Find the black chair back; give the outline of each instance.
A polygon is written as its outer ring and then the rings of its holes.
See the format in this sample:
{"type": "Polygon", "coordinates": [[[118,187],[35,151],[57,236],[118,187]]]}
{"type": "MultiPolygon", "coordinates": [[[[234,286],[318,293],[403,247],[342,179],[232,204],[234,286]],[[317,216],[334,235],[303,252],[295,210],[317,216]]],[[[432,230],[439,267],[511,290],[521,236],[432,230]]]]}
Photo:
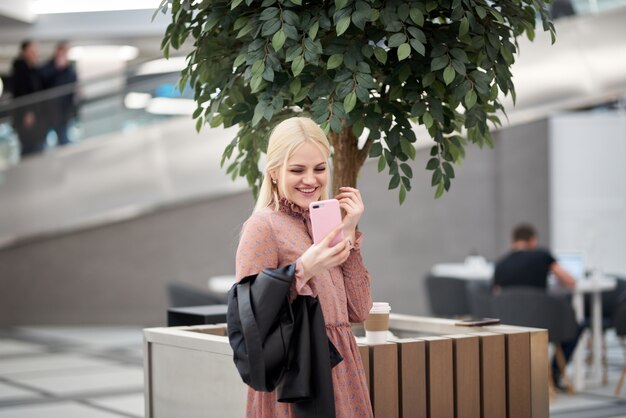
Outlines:
{"type": "Polygon", "coordinates": [[[487,318],[494,317],[492,306],[492,302],[491,281],[476,280],[468,283],[467,286],[468,302],[471,315],[476,318],[487,318]]]}
{"type": "Polygon", "coordinates": [[[613,322],[617,336],[626,336],[626,296],[621,299],[621,300],[618,304],[615,310],[613,317],[613,322]]]}
{"type": "Polygon", "coordinates": [[[466,286],[467,280],[452,277],[434,276],[430,274],[426,276],[426,287],[430,306],[432,314],[439,316],[450,317],[466,315],[470,313],[466,286]]]}
{"type": "Polygon", "coordinates": [[[493,297],[492,305],[494,316],[500,319],[503,324],[542,328],[547,329],[549,333],[549,342],[558,343],[574,339],[577,334],[578,326],[573,308],[567,300],[547,293],[541,289],[529,287],[507,287],[502,289],[501,293],[493,297]]]}

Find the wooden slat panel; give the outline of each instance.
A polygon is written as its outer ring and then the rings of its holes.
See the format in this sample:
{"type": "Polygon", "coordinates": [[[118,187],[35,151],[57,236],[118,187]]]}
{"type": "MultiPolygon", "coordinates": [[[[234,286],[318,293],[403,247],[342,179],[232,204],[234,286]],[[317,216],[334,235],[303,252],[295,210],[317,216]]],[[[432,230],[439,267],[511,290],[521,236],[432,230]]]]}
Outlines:
{"type": "Polygon", "coordinates": [[[530,333],[526,332],[519,333],[509,333],[505,334],[506,338],[507,366],[507,418],[531,418],[531,375],[530,352],[530,333]]]}
{"type": "Polygon", "coordinates": [[[453,355],[452,340],[447,338],[435,337],[425,337],[420,339],[426,341],[427,386],[428,395],[428,417],[433,418],[454,418],[453,355]]]}
{"type": "Polygon", "coordinates": [[[427,418],[426,359],[426,341],[411,339],[396,340],[398,347],[399,379],[399,406],[401,418],[427,418]]]}
{"type": "Polygon", "coordinates": [[[398,401],[399,397],[398,388],[398,354],[395,342],[383,344],[371,345],[369,354],[370,358],[370,393],[374,393],[371,397],[375,418],[399,418],[399,412],[398,401]]]}
{"type": "Polygon", "coordinates": [[[468,335],[447,335],[446,337],[451,338],[453,342],[454,368],[454,380],[455,418],[481,418],[480,395],[480,381],[481,377],[480,368],[480,344],[479,337],[468,335]]]}
{"type": "Polygon", "coordinates": [[[530,355],[531,367],[531,384],[532,418],[549,418],[548,369],[549,365],[548,346],[548,331],[539,331],[530,333],[530,347],[531,351],[530,355]]]}
{"type": "Polygon", "coordinates": [[[480,357],[481,379],[481,400],[482,418],[501,418],[506,416],[506,371],[505,336],[500,334],[484,332],[476,334],[480,339],[480,357]]]}

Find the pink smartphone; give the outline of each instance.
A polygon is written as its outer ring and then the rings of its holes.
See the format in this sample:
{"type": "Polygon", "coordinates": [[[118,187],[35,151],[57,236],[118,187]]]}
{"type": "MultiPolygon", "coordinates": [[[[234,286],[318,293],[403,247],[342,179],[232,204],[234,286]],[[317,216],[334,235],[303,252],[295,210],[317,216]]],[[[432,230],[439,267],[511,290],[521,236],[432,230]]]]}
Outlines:
{"type": "MultiPolygon", "coordinates": [[[[309,207],[311,223],[312,223],[313,241],[316,244],[323,240],[328,234],[330,232],[342,223],[340,208],[339,203],[337,199],[330,199],[310,203],[309,207]]],[[[340,231],[330,243],[331,247],[343,240],[343,231],[340,231]]]]}

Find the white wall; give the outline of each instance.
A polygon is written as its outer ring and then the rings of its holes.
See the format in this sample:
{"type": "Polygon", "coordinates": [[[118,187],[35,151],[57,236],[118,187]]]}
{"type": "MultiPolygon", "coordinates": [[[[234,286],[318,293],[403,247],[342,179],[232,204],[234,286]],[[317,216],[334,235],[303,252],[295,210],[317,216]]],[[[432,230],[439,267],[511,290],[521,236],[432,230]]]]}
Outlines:
{"type": "Polygon", "coordinates": [[[626,112],[595,112],[564,114],[550,119],[550,203],[551,245],[554,250],[583,250],[589,267],[612,273],[626,273],[626,112]]]}

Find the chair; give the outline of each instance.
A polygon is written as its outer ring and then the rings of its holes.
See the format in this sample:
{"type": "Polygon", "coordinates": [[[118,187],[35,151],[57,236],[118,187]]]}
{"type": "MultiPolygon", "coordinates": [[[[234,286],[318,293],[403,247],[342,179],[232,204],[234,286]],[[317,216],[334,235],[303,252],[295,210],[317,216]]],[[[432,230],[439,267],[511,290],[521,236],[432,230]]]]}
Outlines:
{"type": "MultiPolygon", "coordinates": [[[[626,344],[625,340],[626,334],[626,297],[624,297],[617,306],[613,318],[613,324],[614,324],[616,333],[620,338],[625,355],[626,357],[626,344]]],[[[619,397],[626,373],[626,362],[623,368],[617,385],[615,391],[614,395],[619,397]]]]}
{"type": "MultiPolygon", "coordinates": [[[[507,287],[502,289],[501,293],[493,297],[492,304],[493,314],[505,324],[548,329],[549,342],[555,345],[555,356],[560,372],[563,377],[568,392],[573,393],[572,386],[565,374],[565,359],[561,347],[561,343],[573,340],[578,335],[578,326],[573,308],[566,300],[547,293],[542,289],[527,287],[507,287]]],[[[553,378],[549,379],[552,394],[553,392],[553,378]]]]}
{"type": "Polygon", "coordinates": [[[452,317],[466,315],[470,313],[467,290],[466,284],[467,280],[451,277],[435,276],[428,274],[426,278],[426,287],[431,311],[434,315],[446,317],[452,317]]]}
{"type": "Polygon", "coordinates": [[[491,288],[491,281],[476,280],[468,283],[467,288],[468,302],[471,315],[476,318],[486,318],[493,317],[492,300],[493,298],[491,288]]]}

